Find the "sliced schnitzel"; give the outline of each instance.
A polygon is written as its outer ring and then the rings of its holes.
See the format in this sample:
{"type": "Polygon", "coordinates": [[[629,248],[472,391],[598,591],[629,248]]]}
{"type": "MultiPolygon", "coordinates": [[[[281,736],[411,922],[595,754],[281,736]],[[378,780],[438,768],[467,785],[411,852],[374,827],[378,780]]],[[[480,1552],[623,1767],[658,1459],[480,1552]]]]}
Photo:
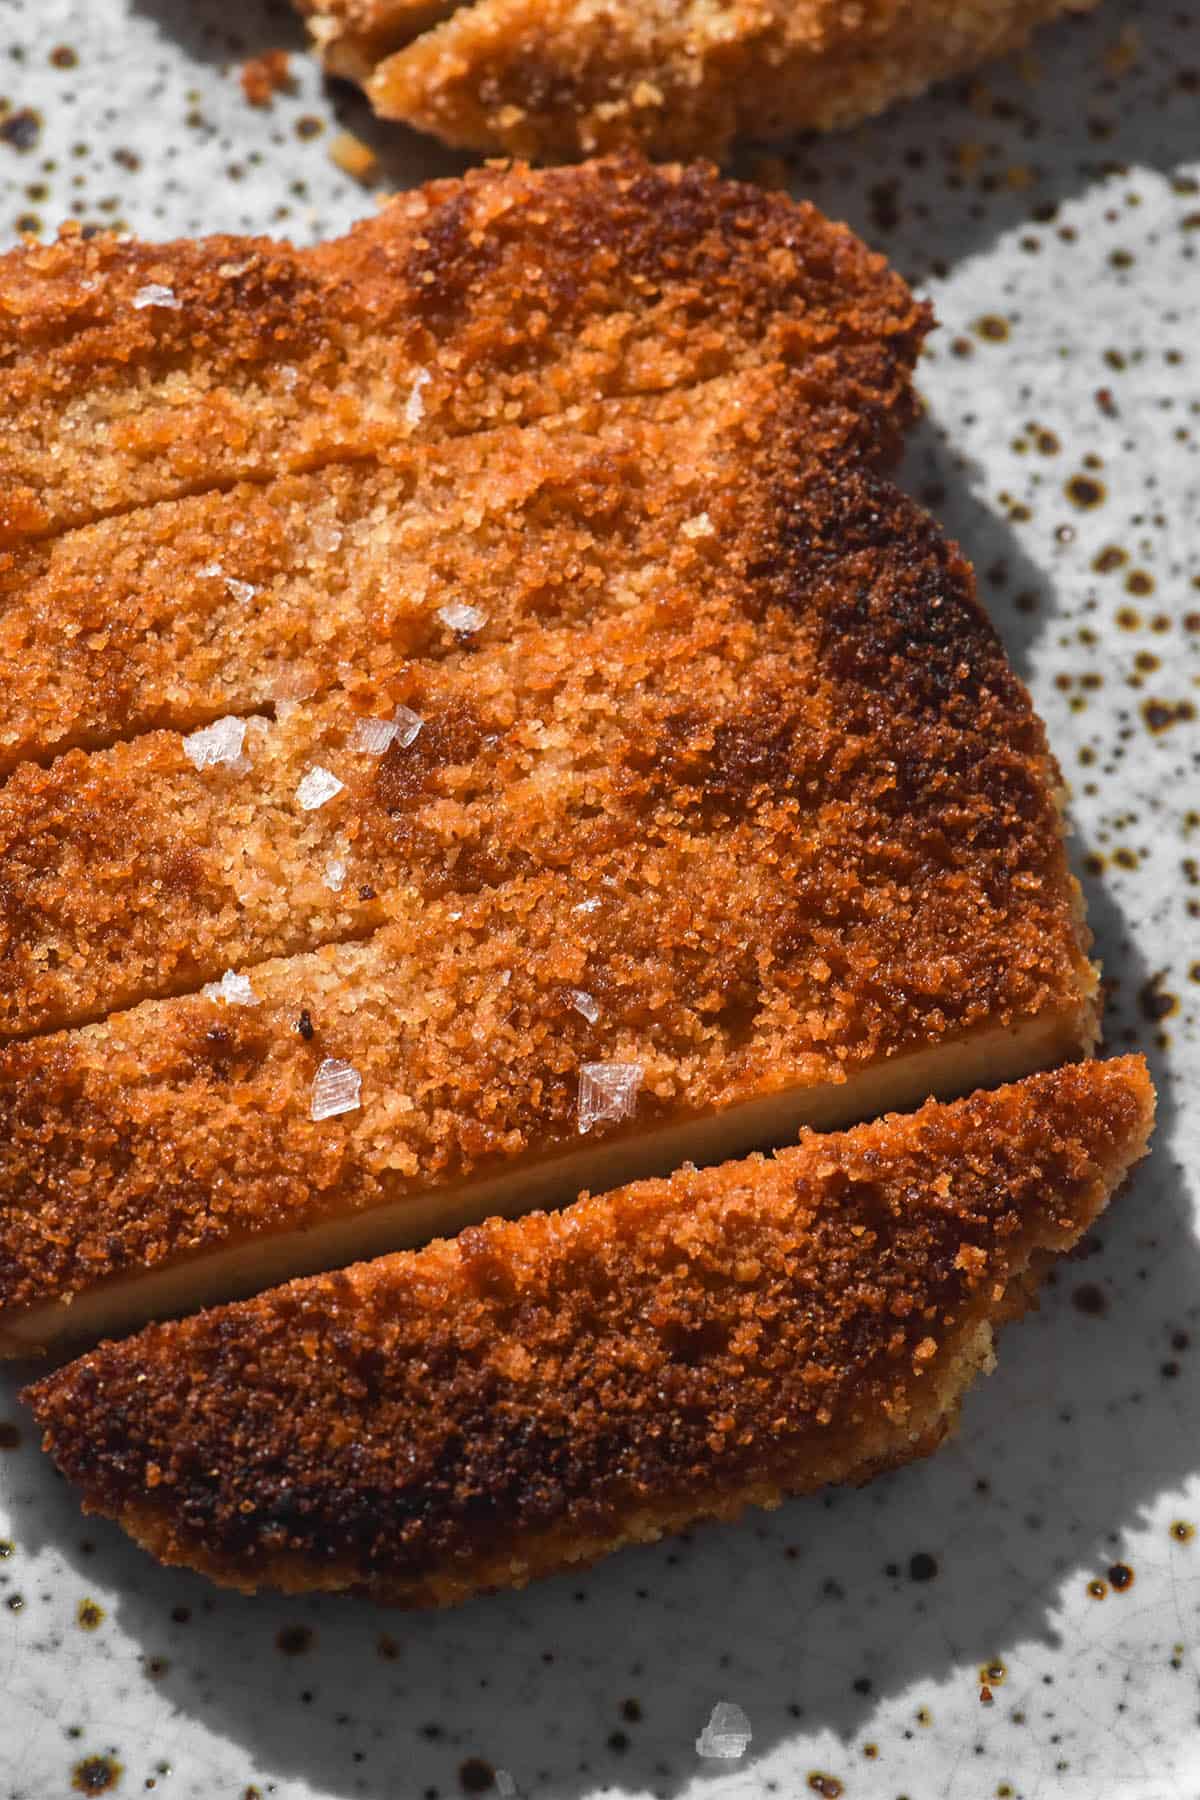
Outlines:
{"type": "Polygon", "coordinates": [[[795,1149],[583,1199],[559,1214],[491,1222],[430,1246],[300,1282],[102,1347],[39,1381],[26,1395],[59,1469],[80,1487],[87,1509],[111,1516],[156,1556],[238,1588],[355,1589],[404,1606],[442,1605],[587,1562],[623,1546],[837,1481],[858,1482],[934,1449],[954,1423],[963,1391],[992,1364],[994,1327],[1029,1303],[1045,1260],[1076,1243],[1147,1145],[1154,1098],[1141,1058],[1083,1064],[832,1136],[806,1135],[795,1149]]]}
{"type": "MultiPolygon", "coordinates": [[[[1062,843],[1057,768],[955,548],[884,476],[912,414],[911,365],[928,319],[895,276],[816,214],[695,172],[648,171],[629,163],[539,176],[501,170],[432,193],[321,253],[279,250],[281,265],[343,271],[324,294],[324,351],[289,386],[261,334],[247,362],[231,314],[190,313],[188,381],[207,354],[213,401],[243,409],[193,495],[181,491],[172,455],[144,459],[100,415],[120,408],[134,436],[160,412],[185,352],[169,306],[162,357],[125,338],[130,270],[212,269],[205,246],[113,247],[112,279],[91,296],[92,361],[69,329],[41,359],[15,341],[3,380],[42,372],[15,478],[39,474],[42,517],[11,544],[0,615],[5,704],[0,839],[0,1340],[10,1351],[90,1336],[456,1228],[483,1216],[711,1158],[1020,1075],[1091,1048],[1097,981],[1062,843]],[[428,292],[387,257],[420,217],[444,220],[428,292]],[[444,365],[421,336],[425,385],[388,361],[437,320],[444,365]],[[345,320],[356,306],[373,320],[350,371],[345,320]],[[539,320],[503,283],[542,280],[539,320]],[[105,484],[130,477],[124,505],[98,505],[105,484]],[[328,1067],[349,1106],[323,1110],[328,1067]],[[354,455],[330,448],[349,419],[354,455]]],[[[55,274],[69,320],[85,244],[6,263],[40,284],[40,332],[51,332],[55,274]]]]}

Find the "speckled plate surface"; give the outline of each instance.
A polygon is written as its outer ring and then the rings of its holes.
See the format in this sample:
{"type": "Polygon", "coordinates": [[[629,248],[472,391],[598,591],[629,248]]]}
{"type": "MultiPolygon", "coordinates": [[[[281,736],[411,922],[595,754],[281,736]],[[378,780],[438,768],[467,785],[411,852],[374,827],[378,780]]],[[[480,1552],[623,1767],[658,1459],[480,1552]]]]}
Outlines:
{"type": "MultiPolygon", "coordinates": [[[[1109,983],[1108,1044],[1146,1049],[1160,1089],[1156,1149],[1078,1261],[1062,1266],[1039,1314],[1006,1334],[998,1372],[970,1397],[958,1439],[938,1457],[857,1493],[838,1493],[612,1560],[593,1572],[433,1618],[388,1614],[358,1603],[235,1598],[157,1567],[105,1524],[86,1520],[40,1454],[8,1373],[0,1389],[0,1800],[49,1800],[76,1790],[194,1800],[263,1795],[394,1800],[494,1791],[530,1797],[844,1795],[849,1799],[1188,1800],[1200,1791],[1200,1412],[1200,1131],[1194,1106],[1200,1051],[1200,9],[1110,7],[1044,34],[1032,56],[761,170],[850,221],[934,297],[943,325],[922,369],[930,416],[915,438],[906,478],[965,543],[1014,660],[1031,685],[1072,788],[1076,851],[1109,983]],[[743,1707],[754,1735],[739,1761],[702,1760],[694,1742],[720,1700],[743,1707]]],[[[418,139],[373,125],[349,90],[326,92],[309,60],[294,56],[295,91],[252,109],[237,81],[242,58],[301,40],[287,7],[244,0],[0,0],[0,233],[53,229],[65,215],[162,236],[248,228],[311,238],[337,231],[377,202],[330,159],[335,133],[348,126],[378,147],[384,189],[462,166],[418,139]]]]}

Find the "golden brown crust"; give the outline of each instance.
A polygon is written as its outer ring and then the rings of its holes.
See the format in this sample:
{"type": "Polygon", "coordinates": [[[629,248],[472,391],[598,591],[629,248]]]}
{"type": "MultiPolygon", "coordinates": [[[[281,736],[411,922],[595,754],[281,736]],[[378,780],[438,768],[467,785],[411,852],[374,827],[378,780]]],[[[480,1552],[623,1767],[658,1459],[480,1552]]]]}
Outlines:
{"type": "Polygon", "coordinates": [[[1147,1146],[1154,1094],[1141,1058],[1080,1065],[830,1137],[806,1134],[796,1149],[584,1199],[560,1214],[490,1222],[449,1241],[292,1285],[103,1347],[38,1382],[27,1394],[52,1455],[92,1508],[118,1518],[164,1561],[189,1564],[235,1586],[359,1587],[402,1604],[447,1603],[483,1586],[515,1585],[617,1544],[836,1479],[858,1479],[933,1446],[988,1352],[989,1322],[1004,1316],[1035,1258],[1073,1244],[1147,1146]]]}
{"type": "Polygon", "coordinates": [[[541,173],[498,165],[405,194],[343,238],[305,250],[260,239],[218,238],[159,246],[105,237],[16,250],[0,259],[0,548],[142,504],[340,462],[387,455],[394,448],[559,413],[582,400],[665,391],[735,369],[781,361],[803,371],[814,387],[877,427],[886,454],[911,414],[910,375],[929,312],[852,234],[804,205],[718,179],[710,168],[653,168],[633,158],[541,173]],[[417,376],[429,376],[415,417],[410,405],[417,376]]]}
{"type": "MultiPolygon", "coordinates": [[[[44,761],[70,747],[94,748],[157,726],[188,730],[226,712],[268,711],[281,696],[306,697],[356,678],[390,676],[405,659],[437,660],[456,648],[437,611],[466,597],[489,617],[488,646],[531,624],[577,624],[632,603],[651,563],[665,586],[685,591],[743,535],[732,496],[740,484],[788,479],[797,462],[881,455],[877,422],[778,363],[661,394],[585,405],[527,427],[501,427],[448,442],[393,449],[385,463],[350,463],[137,509],[15,550],[0,584],[0,680],[7,698],[0,724],[0,777],[25,757],[44,761]],[[720,540],[697,523],[711,502],[720,521],[720,540]]],[[[908,409],[905,400],[889,428],[894,437],[908,409]]]]}
{"type": "Polygon", "coordinates": [[[378,112],[434,133],[450,144],[555,161],[636,144],[653,156],[723,155],[738,134],[768,139],[847,124],[1024,42],[1037,24],[1076,4],[1071,0],[797,0],[520,0],[477,0],[457,7],[446,23],[400,48],[377,67],[366,86],[378,112]]]}
{"type": "MultiPolygon", "coordinates": [[[[87,1030],[11,1045],[0,1056],[0,1300],[17,1308],[76,1295],[120,1275],[420,1193],[575,1145],[580,1066],[599,1059],[640,1063],[644,1084],[626,1134],[815,1084],[847,1082],[885,1061],[986,1030],[1061,1020],[1063,1042],[1086,1046],[1094,979],[1082,951],[1042,730],[975,600],[968,567],[911,501],[857,466],[784,464],[773,481],[730,490],[721,501],[743,515],[723,569],[590,627],[516,640],[507,691],[503,645],[484,644],[457,700],[436,669],[411,669],[409,695],[430,717],[414,745],[392,748],[368,777],[338,761],[348,786],[327,811],[330,839],[352,832],[385,924],[369,941],[251,971],[258,1007],[219,1009],[201,998],[157,1002],[87,1030]],[[314,1126],[307,1117],[311,1080],[323,1056],[347,1060],[364,1075],[362,1113],[314,1126]],[[572,1009],[572,988],[595,997],[598,1024],[572,1009]],[[318,1029],[308,1040],[294,1026],[306,1007],[318,1029]]],[[[175,906],[164,896],[161,944],[209,929],[187,885],[175,906]]],[[[271,904],[251,895],[230,929],[273,928],[271,904]]],[[[133,813],[129,851],[147,853],[147,898],[162,861],[133,813]]],[[[198,861],[192,873],[199,894],[225,892],[198,861]]],[[[296,836],[296,852],[317,862],[319,838],[296,836]]],[[[235,855],[236,813],[217,870],[235,855]]],[[[214,974],[230,938],[212,942],[214,974]]]]}

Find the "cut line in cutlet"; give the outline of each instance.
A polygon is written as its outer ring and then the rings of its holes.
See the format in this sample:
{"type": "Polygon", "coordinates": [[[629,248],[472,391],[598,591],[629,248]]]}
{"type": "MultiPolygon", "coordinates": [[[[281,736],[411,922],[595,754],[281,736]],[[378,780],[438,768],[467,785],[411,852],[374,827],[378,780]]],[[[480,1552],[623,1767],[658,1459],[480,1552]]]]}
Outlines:
{"type": "Polygon", "coordinates": [[[741,368],[785,362],[891,444],[911,415],[910,373],[930,315],[880,258],[808,205],[722,180],[707,166],[654,168],[634,158],[534,174],[521,166],[491,167],[405,194],[342,238],[304,250],[260,239],[220,238],[160,245],[103,237],[14,250],[0,260],[0,405],[7,423],[0,458],[0,544],[13,545],[139,505],[346,460],[384,456],[395,448],[558,413],[583,400],[662,391],[741,368]]]}
{"type": "MultiPolygon", "coordinates": [[[[251,1004],[203,996],[150,1003],[95,1026],[9,1045],[0,1055],[0,1333],[11,1350],[99,1332],[448,1230],[485,1215],[780,1140],[804,1124],[830,1125],[1040,1068],[1091,1048],[1097,997],[1077,888],[1067,869],[1045,735],[973,595],[969,569],[922,512],[878,477],[849,465],[743,490],[741,555],[755,579],[736,607],[718,581],[688,600],[679,636],[648,614],[622,645],[580,632],[574,674],[554,690],[550,647],[523,650],[521,681],[554,701],[502,731],[487,706],[510,712],[502,648],[476,659],[476,724],[393,742],[368,778],[330,800],[329,824],[346,829],[360,804],[360,865],[388,919],[368,941],[247,969],[251,1004]],[[344,1084],[352,1110],[321,1116],[329,1065],[344,1084]]],[[[167,936],[202,933],[185,908],[166,917],[167,936]]]]}
{"type": "Polygon", "coordinates": [[[864,455],[862,415],[815,399],[806,378],[781,366],[722,377],[668,394],[590,405],[533,425],[501,427],[464,439],[399,450],[385,463],[343,465],[140,509],[13,550],[0,577],[0,682],[7,698],[0,726],[0,780],[24,759],[44,763],[70,748],[96,749],[156,727],[188,731],[226,714],[259,711],[357,679],[389,677],[403,661],[452,655],[459,638],[439,615],[466,602],[487,615],[489,647],[528,621],[582,622],[631,602],[652,579],[666,590],[720,576],[727,555],[736,558],[738,491],[747,482],[787,481],[798,464],[864,455]],[[716,521],[708,534],[697,522],[708,508],[716,521]]]}
{"type": "Polygon", "coordinates": [[[935,1449],[955,1423],[963,1392],[994,1363],[994,1329],[1030,1304],[1047,1263],[1079,1241],[1148,1144],[1155,1098],[1142,1058],[1085,1063],[833,1136],[811,1136],[770,1158],[675,1174],[509,1223],[494,1220],[421,1250],[321,1275],[102,1347],[40,1380],[25,1394],[57,1466],[80,1489],[85,1509],[113,1518],[155,1557],[241,1589],[352,1590],[401,1606],[440,1606],[591,1562],[608,1551],[836,1482],[859,1482],[935,1449]]]}
{"type": "MultiPolygon", "coordinates": [[[[792,976],[829,955],[815,946],[822,929],[846,931],[865,967],[890,956],[893,918],[935,970],[954,934],[968,945],[978,996],[1004,994],[1008,1021],[1065,1007],[1074,1015],[1087,988],[1054,794],[1059,778],[1026,694],[977,608],[969,569],[914,504],[879,479],[803,446],[786,385],[767,398],[758,379],[720,384],[713,421],[625,425],[607,441],[559,437],[525,509],[501,470],[500,516],[478,549],[457,524],[483,508],[471,488],[412,552],[422,596],[395,607],[409,649],[426,653],[370,674],[382,589],[406,518],[366,495],[366,515],[384,539],[381,574],[342,542],[319,562],[330,607],[305,588],[293,616],[305,608],[341,687],[301,700],[278,701],[275,718],[229,719],[199,733],[155,732],[95,754],[20,767],[0,791],[0,1037],[25,1037],[194,990],[228,970],[364,937],[415,901],[475,895],[536,873],[574,870],[581,900],[618,874],[636,883],[639,854],[685,861],[718,837],[758,873],[750,916],[760,922],[795,911],[791,887],[800,869],[823,869],[830,897],[830,926],[813,918],[784,953],[747,941],[738,1009],[748,1030],[759,1002],[757,956],[788,963],[792,976]],[[1005,973],[1018,942],[1024,946],[1020,978],[1005,973]]],[[[909,1015],[914,1041],[923,1044],[971,1022],[949,979],[909,1015]]],[[[191,704],[214,664],[237,667],[220,636],[203,643],[200,676],[188,695],[187,658],[175,655],[174,694],[191,704]]],[[[258,644],[284,635],[278,611],[233,602],[253,623],[248,646],[238,646],[248,678],[258,644]]],[[[89,658],[93,689],[101,692],[111,647],[89,658]]],[[[333,528],[316,510],[309,542],[333,528]]],[[[747,923],[729,913],[729,931],[747,939],[747,923]]],[[[456,458],[438,473],[452,488],[456,458]]]]}

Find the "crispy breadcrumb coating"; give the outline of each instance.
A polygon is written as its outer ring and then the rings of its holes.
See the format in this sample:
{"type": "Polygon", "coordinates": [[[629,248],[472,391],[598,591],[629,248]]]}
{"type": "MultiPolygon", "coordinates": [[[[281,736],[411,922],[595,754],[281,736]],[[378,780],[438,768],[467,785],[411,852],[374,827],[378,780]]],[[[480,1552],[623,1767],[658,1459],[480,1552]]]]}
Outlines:
{"type": "Polygon", "coordinates": [[[19,583],[27,540],[137,506],[340,462],[360,462],[420,443],[558,414],[583,401],[665,392],[741,368],[785,362],[878,428],[886,448],[911,415],[910,371],[930,316],[880,258],[811,207],[717,178],[709,167],[653,167],[629,157],[545,173],[498,165],[406,193],[343,237],[303,250],[271,240],[227,237],[159,245],[113,237],[22,247],[0,258],[0,553],[8,546],[19,583]]]}
{"type": "Polygon", "coordinates": [[[99,1349],[41,1380],[26,1393],[57,1466],[81,1488],[87,1509],[112,1516],[158,1557],[239,1588],[355,1589],[404,1606],[443,1605],[592,1560],[612,1549],[836,1481],[858,1481],[934,1448],[954,1422],[962,1392],[991,1361],[992,1326],[1026,1304],[1039,1263],[1079,1239],[1148,1142],[1154,1096],[1141,1058],[1084,1064],[833,1136],[806,1135],[795,1149],[583,1199],[560,1214],[485,1223],[447,1241],[287,1286],[99,1349]]]}
{"type": "MultiPolygon", "coordinates": [[[[861,979],[884,955],[895,917],[939,1016],[911,1030],[934,1039],[970,1023],[943,967],[955,937],[971,940],[973,999],[1015,1015],[1071,1001],[1079,971],[1052,791],[1058,777],[1026,697],[973,604],[968,570],[913,505],[848,463],[837,419],[823,432],[804,416],[804,383],[763,373],[715,381],[640,418],[603,410],[592,432],[528,428],[464,439],[383,470],[341,469],[138,512],[136,545],[126,516],[74,534],[76,585],[42,579],[21,610],[48,625],[9,670],[7,732],[26,753],[51,741],[171,723],[100,752],[20,765],[0,793],[0,1037],[56,1030],[217,979],[224,971],[368,934],[406,894],[474,893],[539,868],[574,867],[584,896],[614,872],[612,858],[633,835],[649,854],[732,835],[747,870],[736,895],[750,917],[795,916],[795,878],[804,862],[848,908],[860,892],[858,1007],[871,1005],[861,979]],[[196,768],[196,729],[213,714],[250,715],[231,760],[196,768]],[[417,715],[419,736],[371,756],[359,747],[358,720],[389,721],[398,703],[417,715]],[[317,767],[342,784],[329,803],[305,811],[300,784],[317,767]],[[65,619],[112,605],[103,631],[62,637],[65,619]],[[938,650],[924,639],[943,620],[945,689],[930,688],[938,650]],[[855,611],[855,591],[874,593],[875,622],[855,611]],[[454,628],[465,594],[472,630],[454,628]]],[[[818,950],[797,927],[787,953],[792,979],[818,950]]]]}

